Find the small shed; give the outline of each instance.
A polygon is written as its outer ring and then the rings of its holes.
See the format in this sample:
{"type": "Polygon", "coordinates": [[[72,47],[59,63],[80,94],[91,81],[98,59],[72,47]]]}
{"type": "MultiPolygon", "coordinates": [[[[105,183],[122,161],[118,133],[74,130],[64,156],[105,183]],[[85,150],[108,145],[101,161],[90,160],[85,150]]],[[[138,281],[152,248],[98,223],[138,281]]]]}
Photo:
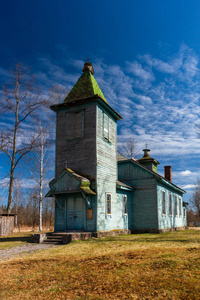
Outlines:
{"type": "Polygon", "coordinates": [[[16,214],[1,214],[0,217],[0,236],[12,235],[13,233],[14,226],[14,222],[16,214]]]}

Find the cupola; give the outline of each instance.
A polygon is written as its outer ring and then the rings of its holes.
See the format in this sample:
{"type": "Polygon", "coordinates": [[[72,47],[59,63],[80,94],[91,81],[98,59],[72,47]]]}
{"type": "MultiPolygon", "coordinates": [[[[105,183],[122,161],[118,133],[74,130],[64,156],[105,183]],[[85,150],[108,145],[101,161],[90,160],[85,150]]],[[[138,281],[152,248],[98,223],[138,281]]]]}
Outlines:
{"type": "Polygon", "coordinates": [[[161,164],[155,159],[153,157],[152,159],[149,153],[150,151],[151,150],[147,148],[147,144],[145,149],[143,149],[144,153],[143,157],[139,159],[138,158],[138,162],[144,166],[148,169],[157,173],[157,165],[161,164]]]}

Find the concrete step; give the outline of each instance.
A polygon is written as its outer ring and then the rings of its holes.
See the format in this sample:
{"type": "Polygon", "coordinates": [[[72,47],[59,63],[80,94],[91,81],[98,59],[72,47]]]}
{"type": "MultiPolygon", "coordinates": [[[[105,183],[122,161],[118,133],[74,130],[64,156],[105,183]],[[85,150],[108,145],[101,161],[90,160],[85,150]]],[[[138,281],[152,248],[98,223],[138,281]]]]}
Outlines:
{"type": "Polygon", "coordinates": [[[47,239],[42,242],[46,243],[62,243],[62,239],[47,239]]]}
{"type": "Polygon", "coordinates": [[[48,238],[46,239],[61,239],[64,237],[61,235],[51,235],[46,237],[48,238]]]}

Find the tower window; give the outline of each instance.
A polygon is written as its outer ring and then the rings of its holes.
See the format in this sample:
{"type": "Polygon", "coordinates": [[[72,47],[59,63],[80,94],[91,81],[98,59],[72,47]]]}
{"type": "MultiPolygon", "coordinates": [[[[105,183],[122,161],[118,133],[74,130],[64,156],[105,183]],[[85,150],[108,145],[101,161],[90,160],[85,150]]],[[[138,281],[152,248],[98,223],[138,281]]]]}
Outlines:
{"type": "Polygon", "coordinates": [[[83,137],[84,135],[84,110],[76,112],[71,112],[67,113],[67,139],[69,140],[83,137]]]}
{"type": "Polygon", "coordinates": [[[103,135],[104,139],[109,140],[109,119],[108,115],[104,113],[103,116],[103,135]]]}

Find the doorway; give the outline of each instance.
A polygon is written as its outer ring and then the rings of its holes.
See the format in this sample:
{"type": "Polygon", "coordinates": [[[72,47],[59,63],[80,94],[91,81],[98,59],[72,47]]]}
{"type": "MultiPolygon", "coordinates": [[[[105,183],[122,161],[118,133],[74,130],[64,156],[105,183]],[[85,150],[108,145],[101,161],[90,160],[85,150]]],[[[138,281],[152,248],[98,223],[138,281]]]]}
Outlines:
{"type": "Polygon", "coordinates": [[[80,230],[80,231],[84,230],[85,209],[85,202],[81,195],[71,195],[67,197],[67,230],[76,230],[76,231],[80,230]]]}

